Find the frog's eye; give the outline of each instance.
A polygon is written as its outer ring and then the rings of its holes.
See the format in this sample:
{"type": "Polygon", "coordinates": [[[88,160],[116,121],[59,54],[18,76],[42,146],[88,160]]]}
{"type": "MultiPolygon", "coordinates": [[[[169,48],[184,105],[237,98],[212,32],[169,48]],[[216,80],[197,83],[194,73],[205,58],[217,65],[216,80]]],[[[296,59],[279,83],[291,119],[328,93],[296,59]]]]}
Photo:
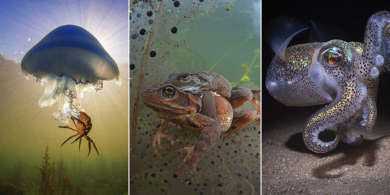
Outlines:
{"type": "Polygon", "coordinates": [[[170,98],[175,96],[176,94],[176,89],[170,86],[167,86],[161,89],[163,90],[161,91],[163,96],[166,97],[170,98]]]}
{"type": "Polygon", "coordinates": [[[189,75],[184,75],[179,79],[182,81],[189,81],[190,77],[189,75]]]}
{"type": "Polygon", "coordinates": [[[325,50],[322,54],[322,63],[330,67],[336,67],[341,63],[345,56],[344,52],[339,48],[335,47],[331,47],[331,48],[325,50]]]}

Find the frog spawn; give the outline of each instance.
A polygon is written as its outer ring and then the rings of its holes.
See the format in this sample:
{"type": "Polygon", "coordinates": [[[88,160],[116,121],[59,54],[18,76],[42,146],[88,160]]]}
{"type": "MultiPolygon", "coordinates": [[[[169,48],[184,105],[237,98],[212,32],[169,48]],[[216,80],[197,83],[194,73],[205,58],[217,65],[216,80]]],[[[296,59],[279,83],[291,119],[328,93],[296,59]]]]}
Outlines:
{"type": "Polygon", "coordinates": [[[143,117],[139,119],[136,143],[136,150],[135,154],[131,156],[131,167],[135,167],[131,172],[130,178],[131,186],[131,192],[140,192],[150,193],[170,192],[180,190],[191,192],[195,194],[206,194],[217,191],[221,194],[227,194],[231,191],[237,194],[255,194],[255,191],[259,191],[259,186],[257,185],[260,181],[260,166],[259,162],[260,156],[260,134],[258,122],[253,122],[248,125],[239,133],[230,135],[222,134],[216,145],[198,162],[196,175],[198,179],[197,184],[192,178],[190,166],[186,166],[180,175],[177,174],[178,167],[186,155],[177,152],[184,147],[195,145],[201,132],[187,129],[178,129],[166,130],[165,133],[171,136],[174,141],[174,145],[170,145],[170,141],[162,140],[161,147],[157,147],[160,156],[154,155],[151,145],[151,141],[153,138],[153,130],[155,126],[149,127],[149,124],[158,118],[155,112],[145,107],[140,113],[143,117]],[[149,191],[145,192],[146,186],[149,191]]]}

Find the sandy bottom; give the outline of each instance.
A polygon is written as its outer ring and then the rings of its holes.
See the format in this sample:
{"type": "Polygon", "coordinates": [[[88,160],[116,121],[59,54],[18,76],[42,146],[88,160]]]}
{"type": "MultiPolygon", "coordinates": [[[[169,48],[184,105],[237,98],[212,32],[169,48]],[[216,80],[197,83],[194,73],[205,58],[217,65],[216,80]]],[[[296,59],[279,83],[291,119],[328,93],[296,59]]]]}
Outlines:
{"type": "MultiPolygon", "coordinates": [[[[352,132],[355,136],[361,134],[364,136],[364,141],[359,146],[351,146],[341,142],[333,151],[323,154],[317,154],[310,151],[304,144],[302,136],[303,125],[313,112],[321,108],[321,106],[303,108],[295,107],[287,107],[272,100],[266,109],[264,106],[263,116],[262,159],[262,194],[390,194],[390,188],[389,184],[390,178],[390,113],[385,109],[390,107],[385,100],[378,104],[378,116],[376,125],[373,132],[366,132],[365,129],[356,123],[353,127],[352,132]]],[[[336,131],[327,130],[319,135],[322,140],[330,140],[334,139],[336,131]]]]}

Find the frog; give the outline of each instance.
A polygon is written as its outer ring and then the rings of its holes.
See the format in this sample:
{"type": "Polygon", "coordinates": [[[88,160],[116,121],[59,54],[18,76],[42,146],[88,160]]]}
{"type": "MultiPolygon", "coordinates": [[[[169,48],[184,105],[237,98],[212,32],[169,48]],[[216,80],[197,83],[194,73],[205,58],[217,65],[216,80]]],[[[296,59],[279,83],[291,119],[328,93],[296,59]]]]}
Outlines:
{"type": "MultiPolygon", "coordinates": [[[[201,93],[204,95],[211,92],[215,92],[229,101],[233,108],[237,108],[241,106],[251,99],[256,109],[260,112],[260,90],[251,90],[247,88],[239,86],[232,87],[230,83],[226,78],[219,74],[214,72],[209,72],[197,70],[188,70],[178,73],[174,73],[170,74],[168,79],[166,80],[164,84],[172,84],[176,86],[183,91],[188,92],[193,94],[197,94],[201,93]]],[[[206,98],[202,98],[205,103],[209,100],[206,98]]]]}
{"type": "MultiPolygon", "coordinates": [[[[197,164],[202,157],[213,147],[223,132],[234,131],[238,131],[242,129],[250,122],[254,120],[259,120],[260,115],[258,111],[256,110],[248,112],[233,112],[233,108],[229,102],[220,95],[214,92],[211,93],[213,100],[214,98],[216,114],[215,119],[200,112],[204,107],[200,94],[192,94],[179,89],[177,86],[170,84],[165,84],[163,85],[158,83],[142,91],[140,97],[144,104],[146,106],[157,112],[158,116],[162,119],[156,127],[153,138],[153,146],[154,150],[157,142],[159,145],[161,138],[168,138],[163,133],[168,126],[169,122],[191,129],[201,130],[201,133],[194,147],[185,147],[179,151],[180,153],[187,152],[187,155],[183,161],[179,168],[179,175],[185,163],[191,163],[191,169],[195,174],[197,164]],[[232,115],[238,115],[234,118],[232,115]]],[[[168,136],[170,141],[174,141],[168,136]]]]}

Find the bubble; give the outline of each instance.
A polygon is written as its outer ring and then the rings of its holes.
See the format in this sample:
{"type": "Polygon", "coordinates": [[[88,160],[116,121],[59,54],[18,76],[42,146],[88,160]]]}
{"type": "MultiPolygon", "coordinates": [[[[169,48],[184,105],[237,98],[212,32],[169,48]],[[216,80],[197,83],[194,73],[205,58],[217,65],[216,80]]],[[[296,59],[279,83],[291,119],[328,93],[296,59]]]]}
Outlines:
{"type": "Polygon", "coordinates": [[[147,16],[151,17],[153,14],[153,12],[152,11],[148,11],[147,14],[147,16]]]}
{"type": "Polygon", "coordinates": [[[136,34],[134,34],[130,37],[133,39],[137,39],[138,35],[136,34]]]}
{"type": "Polygon", "coordinates": [[[148,24],[151,24],[149,25],[153,24],[153,20],[148,20],[148,24]]]}
{"type": "Polygon", "coordinates": [[[141,13],[138,13],[137,16],[137,18],[141,18],[142,14],[141,16],[141,13]]]}

